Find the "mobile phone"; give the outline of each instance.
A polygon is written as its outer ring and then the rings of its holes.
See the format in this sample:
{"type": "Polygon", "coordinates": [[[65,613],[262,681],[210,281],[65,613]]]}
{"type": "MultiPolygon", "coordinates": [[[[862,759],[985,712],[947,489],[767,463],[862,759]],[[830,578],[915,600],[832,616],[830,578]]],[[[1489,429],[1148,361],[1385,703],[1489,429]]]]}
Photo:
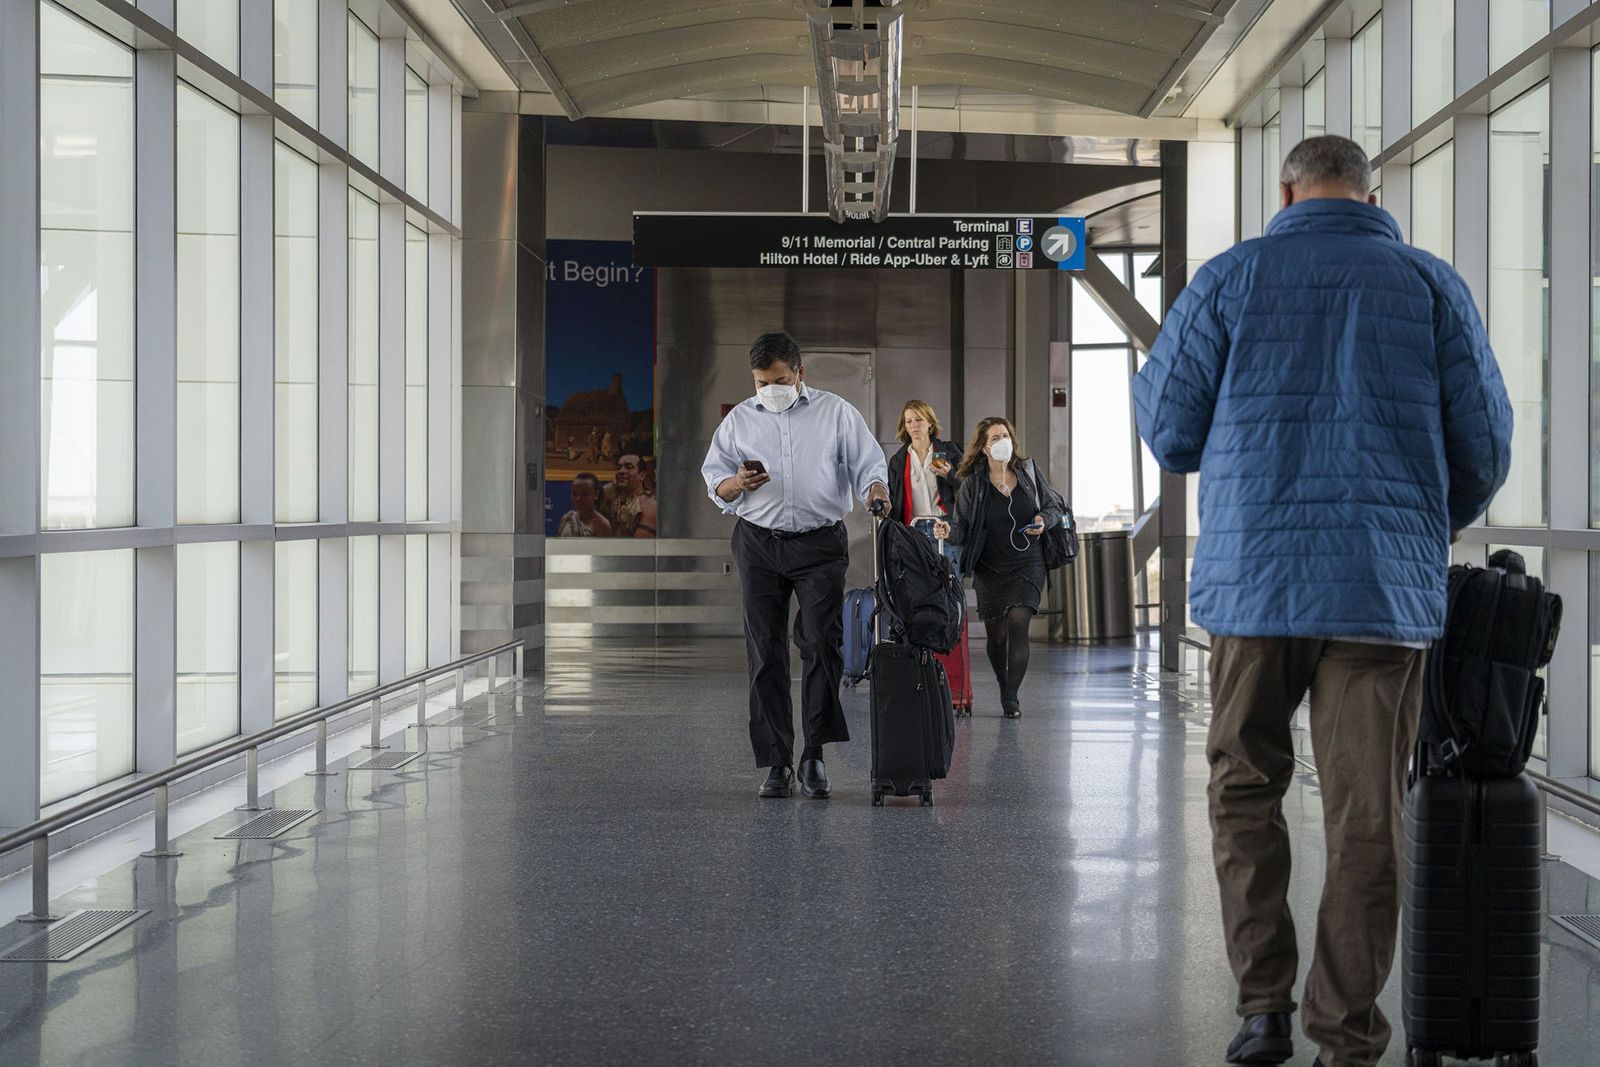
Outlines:
{"type": "Polygon", "coordinates": [[[742,464],[743,468],[758,474],[766,475],[767,471],[762,461],[753,459],[745,459],[742,464]]]}
{"type": "Polygon", "coordinates": [[[1017,532],[1022,533],[1026,533],[1032,531],[1044,529],[1044,524],[1041,522],[1037,523],[1033,523],[1023,527],[1019,528],[1017,532]]]}

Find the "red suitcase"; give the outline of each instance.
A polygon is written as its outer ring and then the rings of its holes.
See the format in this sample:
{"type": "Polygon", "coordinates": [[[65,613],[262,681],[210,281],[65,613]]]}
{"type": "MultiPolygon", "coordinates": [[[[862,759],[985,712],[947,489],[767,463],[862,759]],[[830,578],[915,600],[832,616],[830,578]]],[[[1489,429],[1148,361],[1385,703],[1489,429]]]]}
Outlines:
{"type": "Polygon", "coordinates": [[[948,653],[935,653],[937,659],[944,667],[947,677],[956,716],[970,716],[972,712],[973,695],[970,660],[970,647],[968,626],[964,625],[960,642],[948,653]]]}

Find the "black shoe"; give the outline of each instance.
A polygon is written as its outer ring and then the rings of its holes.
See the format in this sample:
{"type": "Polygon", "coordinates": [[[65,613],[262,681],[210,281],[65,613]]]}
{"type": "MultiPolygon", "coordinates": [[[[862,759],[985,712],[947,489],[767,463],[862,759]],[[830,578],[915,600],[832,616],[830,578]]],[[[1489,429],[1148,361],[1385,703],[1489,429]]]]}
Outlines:
{"type": "Polygon", "coordinates": [[[1261,1013],[1247,1016],[1226,1050],[1226,1061],[1231,1064],[1280,1064],[1289,1060],[1293,1054],[1291,1015],[1287,1013],[1261,1013]]]}
{"type": "Polygon", "coordinates": [[[1002,713],[1004,718],[1011,719],[1019,719],[1022,715],[1019,700],[1002,700],[1002,713]]]}
{"type": "Polygon", "coordinates": [[[786,765],[774,766],[759,791],[759,796],[763,798],[787,798],[792,796],[793,790],[794,774],[792,768],[786,765]]]}
{"type": "Polygon", "coordinates": [[[814,799],[827,799],[831,792],[823,760],[817,759],[806,759],[801,761],[799,778],[802,795],[814,799]]]}

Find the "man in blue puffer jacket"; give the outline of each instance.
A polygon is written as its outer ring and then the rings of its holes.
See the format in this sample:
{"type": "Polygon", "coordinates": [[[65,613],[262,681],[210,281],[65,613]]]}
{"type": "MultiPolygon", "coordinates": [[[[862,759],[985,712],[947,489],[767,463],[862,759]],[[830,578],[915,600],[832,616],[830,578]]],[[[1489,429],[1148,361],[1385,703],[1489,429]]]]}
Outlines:
{"type": "Polygon", "coordinates": [[[1298,946],[1286,901],[1291,853],[1281,802],[1294,772],[1290,717],[1308,691],[1326,829],[1327,865],[1312,963],[1306,979],[1303,1026],[1327,1067],[1377,1064],[1391,1030],[1376,1002],[1392,966],[1398,917],[1403,778],[1420,713],[1423,648],[1443,631],[1450,541],[1483,512],[1508,472],[1512,417],[1504,384],[1467,286],[1450,266],[1404,243],[1394,220],[1369,198],[1370,164],[1355,142],[1322,136],[1296,146],[1283,167],[1283,205],[1263,238],[1242,243],[1204,266],[1175,303],[1134,389],[1140,432],[1162,468],[1200,474],[1200,536],[1191,580],[1194,619],[1213,635],[1209,803],[1226,941],[1244,1023],[1226,1052],[1230,1063],[1280,1063],[1290,1058],[1298,946]]]}

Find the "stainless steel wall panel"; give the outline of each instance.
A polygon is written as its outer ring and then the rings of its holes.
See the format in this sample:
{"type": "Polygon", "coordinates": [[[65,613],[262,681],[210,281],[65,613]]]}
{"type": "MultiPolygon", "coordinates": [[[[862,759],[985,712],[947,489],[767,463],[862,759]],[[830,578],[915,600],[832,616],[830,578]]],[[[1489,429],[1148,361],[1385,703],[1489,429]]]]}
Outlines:
{"type": "MultiPolygon", "coordinates": [[[[658,418],[658,437],[662,443],[698,442],[708,443],[722,419],[722,404],[738,404],[751,396],[754,390],[748,357],[749,345],[758,334],[752,334],[744,344],[681,345],[663,346],[657,349],[659,390],[661,412],[658,418]]],[[[699,483],[701,498],[705,500],[703,483],[699,483]]],[[[704,453],[696,459],[696,469],[704,453]]]]}
{"type": "Polygon", "coordinates": [[[732,570],[727,541],[719,539],[670,538],[661,540],[550,542],[546,618],[552,634],[574,637],[615,635],[614,626],[632,627],[630,636],[643,636],[639,629],[648,626],[648,636],[683,637],[682,626],[690,624],[715,634],[730,635],[742,632],[738,579],[732,570]]]}
{"type": "MultiPolygon", "coordinates": [[[[782,322],[771,325],[765,329],[787,329],[803,348],[872,348],[877,345],[878,271],[793,270],[786,271],[784,316],[782,322]]],[[[930,282],[938,280],[940,275],[929,274],[930,282]]]]}
{"type": "Polygon", "coordinates": [[[658,270],[658,344],[704,344],[713,337],[730,344],[740,337],[745,351],[757,335],[774,328],[772,323],[782,323],[788,271],[777,269],[723,269],[711,270],[680,268],[658,270]]]}
{"type": "Polygon", "coordinates": [[[570,239],[632,241],[632,211],[654,209],[656,184],[656,153],[624,149],[550,145],[545,151],[547,216],[546,235],[549,239],[570,239]]]}
{"type": "MultiPolygon", "coordinates": [[[[511,387],[517,385],[517,315],[518,311],[517,246],[513,241],[467,240],[462,242],[462,385],[467,386],[490,386],[511,387]]],[[[510,436],[504,439],[508,448],[517,438],[510,436]]]]}
{"type": "Polygon", "coordinates": [[[965,276],[965,339],[968,350],[980,349],[1008,349],[1012,346],[1014,333],[1013,295],[1015,280],[1010,272],[992,271],[966,271],[965,276]]]}
{"type": "Polygon", "coordinates": [[[642,569],[628,572],[574,572],[552,573],[547,580],[547,588],[552,591],[549,602],[555,603],[554,590],[587,590],[599,588],[656,590],[658,583],[658,573],[653,569],[642,569]]]}
{"type": "Polygon", "coordinates": [[[616,608],[620,607],[653,609],[657,605],[656,590],[651,586],[642,588],[551,588],[545,601],[547,612],[559,609],[596,608],[616,608]]]}
{"type": "MultiPolygon", "coordinates": [[[[466,111],[462,116],[461,141],[462,169],[471,187],[462,204],[462,233],[466,239],[515,240],[518,232],[518,185],[519,179],[518,116],[466,111]]],[[[537,182],[538,175],[533,173],[529,178],[537,182]]]]}
{"type": "Polygon", "coordinates": [[[906,400],[920,399],[930,404],[945,424],[943,428],[947,436],[951,435],[950,416],[951,408],[950,351],[947,346],[938,348],[878,348],[875,367],[877,412],[876,428],[879,439],[890,453],[901,445],[894,434],[906,400]]]}
{"type": "Polygon", "coordinates": [[[978,420],[986,416],[1006,413],[1006,379],[1009,354],[1007,349],[987,348],[968,348],[966,355],[965,400],[968,416],[967,425],[962,428],[960,440],[964,447],[978,420]]]}
{"type": "Polygon", "coordinates": [[[514,521],[512,494],[516,486],[515,457],[516,414],[513,390],[498,388],[466,387],[462,389],[463,425],[463,531],[467,533],[511,531],[514,521]]]}
{"type": "Polygon", "coordinates": [[[899,271],[883,270],[874,272],[877,294],[876,304],[875,345],[880,351],[891,348],[934,349],[948,353],[950,342],[950,288],[948,276],[944,271],[899,271]]]}
{"type": "Polygon", "coordinates": [[[656,158],[656,187],[653,198],[658,210],[693,212],[728,211],[774,212],[798,209],[802,182],[799,156],[768,155],[745,153],[711,153],[693,150],[659,150],[648,153],[656,158]]]}

